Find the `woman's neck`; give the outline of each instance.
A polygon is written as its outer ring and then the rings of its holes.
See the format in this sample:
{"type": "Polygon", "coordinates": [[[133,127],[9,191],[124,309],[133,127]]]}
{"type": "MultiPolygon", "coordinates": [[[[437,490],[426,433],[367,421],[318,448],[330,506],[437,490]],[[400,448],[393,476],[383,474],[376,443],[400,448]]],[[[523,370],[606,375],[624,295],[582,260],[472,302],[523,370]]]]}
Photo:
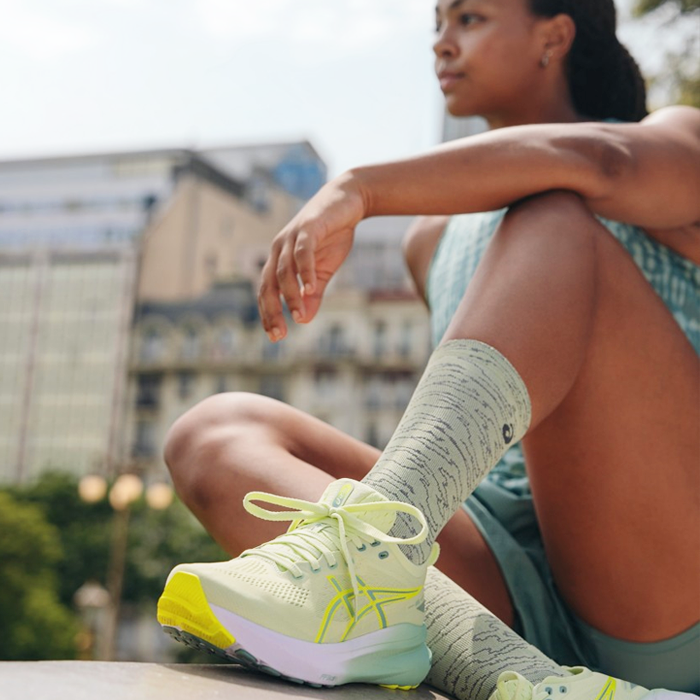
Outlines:
{"type": "Polygon", "coordinates": [[[567,103],[539,105],[534,104],[523,109],[506,114],[494,115],[484,115],[490,130],[511,126],[544,123],[570,123],[586,121],[584,117],[578,114],[572,105],[567,103]]]}

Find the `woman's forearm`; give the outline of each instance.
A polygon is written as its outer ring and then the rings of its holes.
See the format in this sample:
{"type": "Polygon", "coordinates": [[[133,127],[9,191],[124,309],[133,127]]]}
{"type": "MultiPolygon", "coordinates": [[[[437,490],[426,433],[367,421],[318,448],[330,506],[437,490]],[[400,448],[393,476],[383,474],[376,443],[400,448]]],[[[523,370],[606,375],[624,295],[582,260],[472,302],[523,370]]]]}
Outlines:
{"type": "Polygon", "coordinates": [[[631,124],[592,122],[569,124],[544,124],[509,127],[447,143],[426,154],[401,161],[358,168],[350,172],[363,196],[367,216],[398,214],[448,215],[498,209],[531,195],[561,189],[579,193],[594,214],[648,228],[668,228],[692,225],[700,220],[700,110],[680,107],[661,109],[642,122],[631,124]]]}
{"type": "Polygon", "coordinates": [[[527,196],[558,189],[572,190],[587,198],[597,196],[625,165],[626,152],[612,140],[601,139],[600,131],[595,123],[574,125],[538,125],[507,128],[447,143],[428,153],[401,161],[358,168],[351,171],[363,190],[368,216],[402,214],[455,214],[497,209],[511,204],[527,196]]]}

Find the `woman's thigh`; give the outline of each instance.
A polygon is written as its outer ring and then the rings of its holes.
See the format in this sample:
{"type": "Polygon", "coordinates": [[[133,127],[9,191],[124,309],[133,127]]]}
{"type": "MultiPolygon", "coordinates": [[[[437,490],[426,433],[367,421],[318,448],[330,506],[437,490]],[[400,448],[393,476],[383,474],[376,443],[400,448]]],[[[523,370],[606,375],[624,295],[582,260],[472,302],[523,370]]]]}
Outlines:
{"type": "Polygon", "coordinates": [[[562,404],[525,439],[524,445],[537,514],[557,586],[578,615],[594,627],[614,637],[641,642],[657,641],[681,632],[700,619],[700,367],[697,356],[667,309],[613,238],[604,242],[600,268],[600,300],[593,336],[576,382],[562,404]]]}
{"type": "Polygon", "coordinates": [[[530,392],[533,420],[524,444],[537,515],[557,587],[569,605],[583,620],[610,635],[634,641],[653,641],[671,636],[694,624],[700,616],[700,474],[700,366],[697,355],[666,306],[641,274],[629,255],[576,196],[556,192],[527,200],[510,209],[492,240],[447,329],[445,339],[472,338],[500,349],[522,376],[530,392]]]}
{"type": "MultiPolygon", "coordinates": [[[[293,407],[270,398],[244,393],[228,393],[208,398],[193,408],[173,425],[166,443],[166,458],[179,494],[216,540],[232,555],[273,538],[284,531],[285,525],[258,520],[243,510],[242,500],[247,491],[258,490],[316,502],[332,479],[345,478],[361,480],[376,462],[380,451],[293,407]]],[[[436,566],[509,625],[513,623],[513,609],[501,572],[487,544],[467,514],[459,510],[438,537],[442,553],[436,566]]]]}

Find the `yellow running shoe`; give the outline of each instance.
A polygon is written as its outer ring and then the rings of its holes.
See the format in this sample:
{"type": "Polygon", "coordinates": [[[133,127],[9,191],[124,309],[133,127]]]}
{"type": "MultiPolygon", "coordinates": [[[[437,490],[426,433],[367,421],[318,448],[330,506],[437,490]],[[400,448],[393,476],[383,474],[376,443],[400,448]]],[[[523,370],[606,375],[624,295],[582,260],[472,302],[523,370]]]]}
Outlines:
{"type": "Polygon", "coordinates": [[[289,680],[319,686],[333,686],[356,681],[404,688],[417,687],[430,669],[430,653],[425,640],[423,589],[427,568],[437,559],[438,547],[434,545],[430,559],[420,566],[413,563],[402,553],[400,545],[418,544],[427,538],[427,524],[420,510],[409,504],[389,500],[366,484],[345,478],[330,484],[318,504],[254,491],[243,499],[247,511],[267,521],[292,521],[287,533],[230,561],[179,565],[171,572],[158,605],[158,620],[167,632],[180,641],[226,657],[234,661],[289,680]],[[419,521],[422,531],[406,540],[388,536],[398,512],[408,513],[419,521]],[[272,512],[256,505],[253,501],[281,506],[289,510],[272,512]]]}
{"type": "Polygon", "coordinates": [[[519,674],[514,672],[504,672],[499,677],[496,689],[489,700],[698,700],[698,696],[688,693],[659,689],[649,690],[640,686],[580,667],[572,667],[567,669],[571,675],[564,677],[549,677],[534,686],[519,674]]]}

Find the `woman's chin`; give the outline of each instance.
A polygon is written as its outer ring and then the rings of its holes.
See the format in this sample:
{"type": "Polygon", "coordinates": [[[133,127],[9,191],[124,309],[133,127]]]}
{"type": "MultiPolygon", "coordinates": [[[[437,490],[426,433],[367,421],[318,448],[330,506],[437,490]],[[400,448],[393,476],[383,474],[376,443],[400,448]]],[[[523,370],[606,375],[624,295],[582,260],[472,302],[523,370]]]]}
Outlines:
{"type": "Polygon", "coordinates": [[[450,99],[451,95],[447,95],[445,101],[445,108],[449,115],[459,118],[481,116],[474,106],[465,104],[454,99],[450,99]]]}

